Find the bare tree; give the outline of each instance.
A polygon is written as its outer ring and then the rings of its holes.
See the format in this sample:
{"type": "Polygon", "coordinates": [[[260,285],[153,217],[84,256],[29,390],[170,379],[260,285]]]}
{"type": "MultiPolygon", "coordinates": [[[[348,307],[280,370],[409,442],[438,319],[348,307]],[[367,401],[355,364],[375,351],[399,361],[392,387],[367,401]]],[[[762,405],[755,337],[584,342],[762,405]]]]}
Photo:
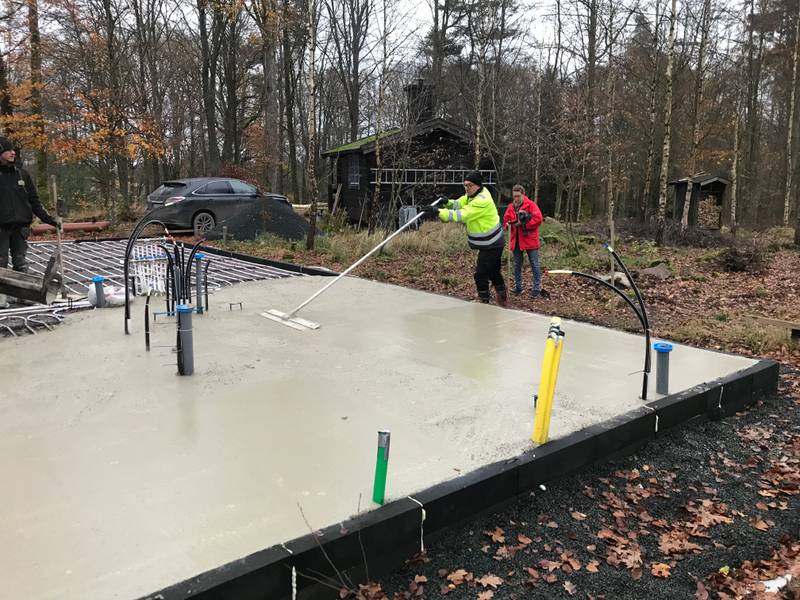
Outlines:
{"type": "Polygon", "coordinates": [[[368,46],[370,23],[374,10],[374,0],[325,0],[325,7],[328,15],[329,33],[333,55],[333,68],[341,84],[348,110],[350,142],[359,137],[361,118],[360,106],[365,77],[363,70],[364,55],[370,50],[368,46]]]}
{"type": "Polygon", "coordinates": [[[42,70],[41,41],[39,29],[39,17],[38,0],[27,0],[28,12],[28,22],[30,53],[31,99],[31,111],[36,121],[36,127],[41,143],[40,148],[37,152],[36,169],[36,185],[42,198],[48,198],[47,171],[47,154],[44,142],[45,134],[42,110],[42,89],[43,85],[42,70]]]}
{"type": "Polygon", "coordinates": [[[673,95],[673,67],[674,61],[677,11],[676,0],[671,0],[670,21],[666,78],[665,114],[664,121],[664,136],[662,148],[661,167],[659,186],[659,194],[655,242],[659,245],[663,244],[666,227],[667,183],[671,144],[671,126],[673,95]]]}
{"type": "Polygon", "coordinates": [[[697,164],[701,133],[705,70],[705,59],[709,33],[711,6],[711,0],[704,0],[701,19],[700,32],[701,37],[699,48],[692,118],[693,122],[692,148],[690,155],[687,188],[687,196],[684,202],[681,221],[681,233],[685,233],[688,225],[694,181],[694,175],[697,168],[697,164]]]}
{"type": "Polygon", "coordinates": [[[310,221],[306,243],[306,248],[310,250],[314,249],[316,230],[318,195],[319,197],[316,169],[317,153],[317,70],[316,52],[317,48],[318,14],[318,7],[317,0],[305,0],[307,69],[306,74],[307,82],[308,104],[307,124],[308,130],[308,138],[306,162],[306,184],[310,201],[309,215],[310,221]]]}
{"type": "Polygon", "coordinates": [[[661,14],[660,16],[661,0],[655,0],[655,15],[653,25],[652,50],[653,54],[652,75],[650,82],[649,97],[649,128],[647,156],[645,170],[645,181],[641,201],[641,214],[643,222],[647,221],[651,204],[651,192],[654,156],[655,152],[656,101],[658,82],[660,77],[659,64],[659,37],[661,14]]]}
{"type": "Polygon", "coordinates": [[[789,222],[791,207],[792,178],[793,174],[793,134],[794,116],[796,104],[797,88],[798,54],[800,47],[800,4],[795,20],[794,36],[795,40],[792,64],[792,73],[786,143],[786,174],[784,190],[783,226],[788,226],[789,222]]]}

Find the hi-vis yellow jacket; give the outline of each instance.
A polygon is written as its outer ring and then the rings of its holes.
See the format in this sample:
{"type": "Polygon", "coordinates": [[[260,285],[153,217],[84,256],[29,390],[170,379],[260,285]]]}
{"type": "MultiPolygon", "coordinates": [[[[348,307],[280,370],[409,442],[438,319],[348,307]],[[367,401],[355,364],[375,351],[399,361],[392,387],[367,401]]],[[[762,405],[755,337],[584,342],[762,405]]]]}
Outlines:
{"type": "Polygon", "coordinates": [[[503,248],[505,243],[503,230],[497,209],[490,192],[483,186],[478,193],[472,197],[465,195],[459,198],[447,200],[447,208],[439,209],[439,219],[444,222],[455,222],[464,223],[467,230],[469,247],[476,249],[503,248]]]}

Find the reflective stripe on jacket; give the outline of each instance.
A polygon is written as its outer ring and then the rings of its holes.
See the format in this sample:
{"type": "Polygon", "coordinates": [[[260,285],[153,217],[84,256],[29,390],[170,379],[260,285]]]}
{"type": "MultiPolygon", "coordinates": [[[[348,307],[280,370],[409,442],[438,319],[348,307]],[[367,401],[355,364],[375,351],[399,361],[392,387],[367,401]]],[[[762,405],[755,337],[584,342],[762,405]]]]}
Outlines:
{"type": "Polygon", "coordinates": [[[439,219],[444,222],[458,222],[466,225],[469,246],[474,249],[500,248],[505,245],[504,235],[497,209],[490,192],[483,186],[472,198],[466,195],[456,199],[448,200],[447,208],[439,210],[439,219]]]}

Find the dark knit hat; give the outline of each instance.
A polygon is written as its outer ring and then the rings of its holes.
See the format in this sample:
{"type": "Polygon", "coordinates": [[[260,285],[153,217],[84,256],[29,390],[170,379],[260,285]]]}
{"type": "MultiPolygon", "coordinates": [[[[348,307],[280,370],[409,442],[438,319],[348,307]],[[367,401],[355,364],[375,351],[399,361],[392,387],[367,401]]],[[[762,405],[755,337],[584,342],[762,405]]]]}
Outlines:
{"type": "Polygon", "coordinates": [[[467,174],[464,178],[465,181],[469,181],[479,186],[483,186],[483,180],[481,175],[479,171],[473,170],[467,174]]]}
{"type": "Polygon", "coordinates": [[[14,144],[6,137],[0,136],[0,153],[11,150],[14,150],[15,148],[14,144]]]}

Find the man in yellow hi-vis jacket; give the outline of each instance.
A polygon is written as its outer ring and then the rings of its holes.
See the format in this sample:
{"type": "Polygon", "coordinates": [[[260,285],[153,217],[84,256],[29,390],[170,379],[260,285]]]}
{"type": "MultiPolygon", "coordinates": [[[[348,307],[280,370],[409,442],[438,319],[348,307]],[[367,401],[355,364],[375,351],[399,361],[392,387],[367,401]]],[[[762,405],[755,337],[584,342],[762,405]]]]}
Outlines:
{"type": "Polygon", "coordinates": [[[490,301],[490,282],[495,286],[498,305],[505,306],[507,302],[507,289],[501,270],[501,258],[505,242],[503,229],[497,209],[491,194],[483,185],[482,177],[479,171],[472,171],[465,177],[464,186],[465,194],[459,198],[447,200],[446,209],[435,206],[423,206],[422,211],[429,217],[437,216],[441,221],[463,223],[466,227],[469,246],[478,251],[478,256],[474,276],[475,283],[480,301],[486,303],[490,301]]]}

